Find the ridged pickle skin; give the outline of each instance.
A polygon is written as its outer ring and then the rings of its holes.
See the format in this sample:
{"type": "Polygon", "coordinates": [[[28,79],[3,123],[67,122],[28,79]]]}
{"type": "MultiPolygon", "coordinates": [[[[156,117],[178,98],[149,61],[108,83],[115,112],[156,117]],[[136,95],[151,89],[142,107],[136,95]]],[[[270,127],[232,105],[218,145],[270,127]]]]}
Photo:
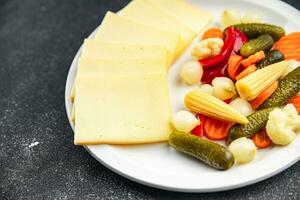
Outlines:
{"type": "Polygon", "coordinates": [[[272,108],[265,109],[258,111],[257,111],[247,117],[249,121],[249,123],[244,125],[238,124],[236,124],[230,128],[227,143],[229,144],[234,140],[239,138],[244,137],[250,138],[251,137],[257,132],[261,130],[266,126],[270,112],[275,109],[274,107],[272,108]]]}
{"type": "Polygon", "coordinates": [[[296,95],[296,94],[300,92],[300,65],[281,80],[280,79],[279,84],[275,92],[257,109],[263,109],[273,107],[277,107],[282,106],[288,103],[289,99],[296,95]]]}
{"type": "Polygon", "coordinates": [[[280,51],[276,50],[271,50],[267,52],[265,58],[262,60],[257,64],[257,68],[260,69],[264,68],[266,66],[273,64],[277,62],[283,61],[285,59],[284,56],[280,51]]]}
{"type": "Polygon", "coordinates": [[[240,50],[240,54],[244,57],[249,57],[249,56],[254,54],[262,50],[262,51],[266,51],[270,50],[273,46],[274,45],[274,41],[272,37],[269,35],[262,35],[257,38],[249,41],[242,46],[240,50]]]}
{"type": "Polygon", "coordinates": [[[220,170],[224,170],[228,169],[232,167],[234,163],[234,157],[232,153],[225,147],[216,143],[195,136],[187,133],[175,131],[169,137],[169,144],[178,151],[189,155],[205,163],[210,166],[220,170]]]}
{"type": "Polygon", "coordinates": [[[260,23],[247,23],[243,24],[238,24],[233,26],[238,29],[245,34],[250,38],[255,38],[261,35],[267,34],[268,35],[272,36],[275,41],[279,40],[279,39],[285,35],[285,31],[282,27],[270,24],[260,23]]]}

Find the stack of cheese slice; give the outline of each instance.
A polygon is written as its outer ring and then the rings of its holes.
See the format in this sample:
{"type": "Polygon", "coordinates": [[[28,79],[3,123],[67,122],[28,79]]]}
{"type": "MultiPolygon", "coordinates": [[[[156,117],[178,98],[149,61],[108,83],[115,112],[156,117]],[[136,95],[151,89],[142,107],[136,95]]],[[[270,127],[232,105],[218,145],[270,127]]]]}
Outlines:
{"type": "Polygon", "coordinates": [[[167,69],[195,37],[210,21],[212,17],[209,13],[193,7],[182,0],[133,0],[117,14],[108,11],[93,40],[86,39],[83,45],[82,54],[79,60],[77,75],[70,98],[74,101],[72,115],[75,126],[75,144],[81,145],[90,144],[127,144],[148,143],[166,141],[172,129],[170,122],[171,112],[167,80],[167,69]],[[176,10],[177,15],[169,10],[176,10]]]}

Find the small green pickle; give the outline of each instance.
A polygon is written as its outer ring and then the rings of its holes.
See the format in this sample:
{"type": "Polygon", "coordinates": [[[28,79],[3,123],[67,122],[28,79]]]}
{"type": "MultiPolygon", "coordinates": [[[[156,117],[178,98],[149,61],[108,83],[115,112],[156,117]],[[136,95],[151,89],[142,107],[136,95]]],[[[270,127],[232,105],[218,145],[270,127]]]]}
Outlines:
{"type": "Polygon", "coordinates": [[[272,37],[269,35],[262,35],[257,38],[249,41],[242,46],[240,50],[240,54],[244,57],[249,57],[249,56],[254,54],[257,52],[262,51],[260,50],[266,51],[270,50],[273,46],[274,45],[274,41],[272,37]]]}
{"type": "Polygon", "coordinates": [[[234,157],[232,153],[225,147],[216,143],[195,136],[187,133],[175,131],[169,137],[169,144],[178,151],[189,155],[205,163],[210,166],[220,170],[224,170],[228,169],[232,167],[234,163],[234,157]]]}
{"type": "Polygon", "coordinates": [[[249,123],[244,125],[240,124],[236,124],[230,128],[227,143],[229,144],[234,140],[239,138],[244,137],[250,138],[251,137],[257,132],[264,128],[265,128],[266,125],[268,120],[268,117],[270,113],[274,108],[267,108],[269,109],[265,109],[258,111],[257,111],[247,117],[249,121],[249,123]]]}
{"type": "Polygon", "coordinates": [[[275,91],[258,109],[262,109],[272,107],[277,107],[282,106],[288,103],[289,99],[291,98],[300,92],[300,66],[295,69],[286,75],[283,79],[279,81],[279,85],[275,91]]]}
{"type": "Polygon", "coordinates": [[[270,24],[260,23],[247,23],[243,24],[238,24],[233,26],[238,29],[245,34],[250,38],[257,38],[258,36],[266,34],[272,36],[275,41],[279,40],[279,39],[285,35],[285,31],[282,27],[270,24]]]}

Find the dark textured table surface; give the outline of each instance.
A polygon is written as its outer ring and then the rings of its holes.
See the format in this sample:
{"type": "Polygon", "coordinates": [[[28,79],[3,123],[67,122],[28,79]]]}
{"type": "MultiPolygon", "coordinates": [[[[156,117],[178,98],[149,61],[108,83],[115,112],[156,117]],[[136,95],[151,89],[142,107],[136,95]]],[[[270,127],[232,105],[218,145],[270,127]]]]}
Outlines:
{"type": "MultiPolygon", "coordinates": [[[[290,199],[300,199],[300,166],[299,162],[279,175],[257,184],[243,188],[225,192],[205,194],[189,194],[169,192],[147,187],[128,180],[112,172],[92,158],[84,148],[73,145],[73,134],[66,117],[64,103],[64,89],[67,72],[73,57],[84,39],[98,24],[107,10],[117,11],[129,1],[116,0],[0,0],[0,199],[160,199],[290,199]]],[[[300,8],[300,2],[296,0],[288,0],[290,4],[300,8]]]]}

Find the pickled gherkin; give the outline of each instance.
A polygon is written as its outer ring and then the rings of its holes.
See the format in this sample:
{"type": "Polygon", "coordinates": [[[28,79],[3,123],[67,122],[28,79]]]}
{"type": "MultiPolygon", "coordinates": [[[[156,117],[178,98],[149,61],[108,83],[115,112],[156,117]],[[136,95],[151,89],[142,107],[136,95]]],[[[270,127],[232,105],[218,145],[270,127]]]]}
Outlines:
{"type": "Polygon", "coordinates": [[[236,124],[230,128],[229,133],[228,139],[227,141],[229,145],[233,140],[243,137],[247,137],[249,138],[251,137],[256,133],[265,127],[267,123],[269,114],[274,108],[267,108],[269,109],[265,109],[258,111],[257,111],[247,117],[249,121],[249,123],[244,125],[238,124],[236,124]]]}
{"type": "Polygon", "coordinates": [[[181,152],[189,155],[207,164],[208,165],[217,169],[224,170],[229,169],[234,163],[234,157],[232,153],[225,147],[216,143],[195,136],[187,133],[175,131],[169,137],[169,143],[172,147],[181,152]]]}
{"type": "Polygon", "coordinates": [[[250,38],[255,38],[261,35],[267,34],[268,35],[272,36],[275,41],[279,40],[279,39],[285,35],[285,31],[282,27],[274,25],[262,23],[248,23],[244,24],[239,24],[232,26],[238,29],[245,34],[250,38]]]}
{"type": "Polygon", "coordinates": [[[300,92],[300,65],[299,67],[295,69],[289,73],[283,79],[279,81],[279,84],[277,88],[273,94],[258,108],[261,109],[272,107],[282,106],[288,103],[289,99],[296,95],[296,94],[300,92]]]}
{"type": "Polygon", "coordinates": [[[256,53],[257,52],[262,51],[260,50],[266,51],[270,50],[273,46],[274,45],[274,41],[272,37],[269,35],[262,35],[257,38],[249,41],[242,46],[240,50],[240,54],[244,57],[247,57],[256,53]]]}

